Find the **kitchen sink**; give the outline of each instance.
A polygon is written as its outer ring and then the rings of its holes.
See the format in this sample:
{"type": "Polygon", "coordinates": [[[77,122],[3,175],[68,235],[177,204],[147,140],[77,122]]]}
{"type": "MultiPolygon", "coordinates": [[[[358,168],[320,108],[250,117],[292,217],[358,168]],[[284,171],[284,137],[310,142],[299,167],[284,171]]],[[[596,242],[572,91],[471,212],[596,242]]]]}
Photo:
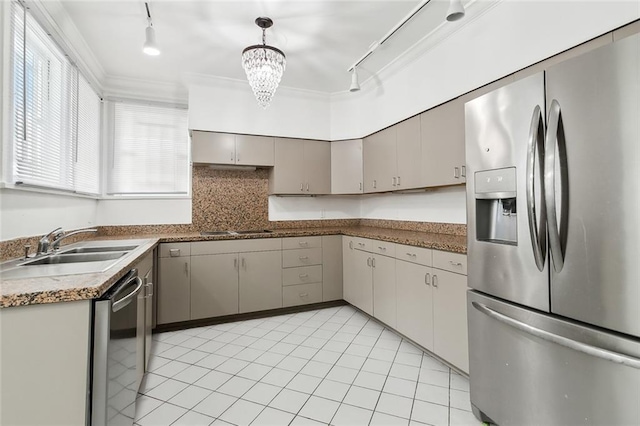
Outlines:
{"type": "Polygon", "coordinates": [[[127,253],[127,251],[120,251],[116,252],[89,253],[67,254],[68,253],[50,255],[39,259],[23,263],[22,266],[44,265],[61,264],[91,262],[99,262],[117,259],[121,257],[127,253]]]}
{"type": "Polygon", "coordinates": [[[97,247],[81,247],[75,248],[68,250],[62,251],[59,253],[60,255],[64,254],[87,253],[95,253],[118,252],[123,252],[130,251],[136,248],[138,246],[99,246],[97,247]]]}

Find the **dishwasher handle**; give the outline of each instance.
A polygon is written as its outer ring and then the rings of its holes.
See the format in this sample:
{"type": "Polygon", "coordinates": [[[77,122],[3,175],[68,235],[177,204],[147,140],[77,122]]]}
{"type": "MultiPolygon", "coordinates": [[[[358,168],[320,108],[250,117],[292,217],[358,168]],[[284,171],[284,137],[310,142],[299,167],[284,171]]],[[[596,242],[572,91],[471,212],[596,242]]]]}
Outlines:
{"type": "Polygon", "coordinates": [[[127,280],[126,283],[122,285],[119,290],[114,293],[113,298],[114,299],[121,293],[124,288],[128,287],[128,284],[134,281],[136,281],[137,284],[133,291],[128,294],[122,298],[112,303],[112,312],[116,312],[130,304],[133,299],[140,291],[143,285],[143,281],[140,277],[136,275],[127,280]]]}

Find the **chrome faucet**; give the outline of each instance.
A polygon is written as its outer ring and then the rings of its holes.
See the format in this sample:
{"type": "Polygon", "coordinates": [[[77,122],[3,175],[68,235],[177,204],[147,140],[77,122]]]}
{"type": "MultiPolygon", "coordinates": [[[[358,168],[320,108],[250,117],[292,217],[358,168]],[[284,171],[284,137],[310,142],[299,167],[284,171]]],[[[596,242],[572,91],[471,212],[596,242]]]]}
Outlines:
{"type": "Polygon", "coordinates": [[[63,235],[63,231],[62,228],[57,228],[45,235],[39,240],[36,256],[44,255],[48,253],[50,248],[51,242],[57,238],[63,235]]]}
{"type": "Polygon", "coordinates": [[[61,241],[69,237],[82,233],[96,233],[98,229],[94,228],[89,229],[83,229],[70,232],[65,234],[61,233],[59,234],[55,234],[51,243],[51,248],[55,251],[59,250],[60,244],[61,241]]]}
{"type": "Polygon", "coordinates": [[[97,229],[94,228],[90,229],[84,229],[70,232],[65,234],[62,228],[57,228],[52,231],[44,236],[39,240],[36,256],[46,255],[52,250],[56,251],[59,249],[60,243],[62,240],[72,236],[80,233],[97,232],[97,229]]]}

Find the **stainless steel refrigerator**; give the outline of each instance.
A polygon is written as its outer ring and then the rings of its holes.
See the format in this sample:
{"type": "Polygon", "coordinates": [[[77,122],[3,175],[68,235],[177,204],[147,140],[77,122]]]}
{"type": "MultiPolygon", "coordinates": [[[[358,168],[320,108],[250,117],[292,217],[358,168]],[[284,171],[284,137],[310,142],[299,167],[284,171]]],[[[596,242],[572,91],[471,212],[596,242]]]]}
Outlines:
{"type": "Polygon", "coordinates": [[[566,61],[465,104],[468,236],[468,310],[471,402],[476,417],[502,425],[640,425],[640,35],[634,35],[566,61]]]}

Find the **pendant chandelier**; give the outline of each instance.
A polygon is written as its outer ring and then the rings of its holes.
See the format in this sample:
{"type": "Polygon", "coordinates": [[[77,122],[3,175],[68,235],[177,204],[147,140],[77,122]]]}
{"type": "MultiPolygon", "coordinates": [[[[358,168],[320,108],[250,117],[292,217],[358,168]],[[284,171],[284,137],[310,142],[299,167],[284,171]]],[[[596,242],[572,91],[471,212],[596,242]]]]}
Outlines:
{"type": "Polygon", "coordinates": [[[272,46],[266,45],[266,37],[265,30],[273,25],[273,21],[267,17],[259,17],[254,21],[262,30],[262,45],[252,45],[245,48],[242,54],[242,64],[247,76],[250,85],[259,104],[264,108],[268,107],[279,84],[286,66],[286,58],[284,53],[280,50],[272,46]]]}

